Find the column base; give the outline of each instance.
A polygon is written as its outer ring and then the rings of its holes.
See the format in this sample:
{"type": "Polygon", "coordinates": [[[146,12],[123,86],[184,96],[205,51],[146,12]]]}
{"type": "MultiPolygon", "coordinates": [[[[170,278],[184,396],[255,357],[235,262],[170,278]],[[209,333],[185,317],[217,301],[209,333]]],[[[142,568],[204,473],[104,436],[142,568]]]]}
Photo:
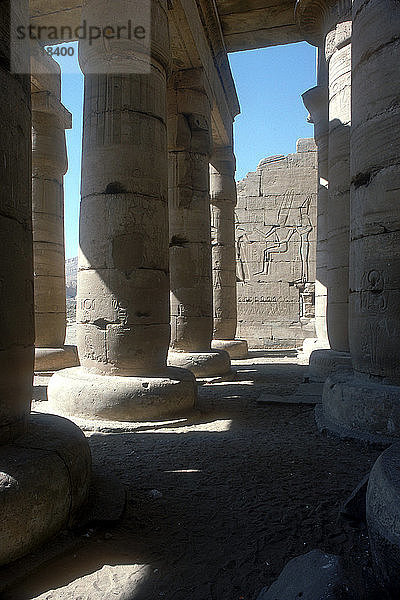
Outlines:
{"type": "Polygon", "coordinates": [[[225,350],[229,355],[231,359],[239,360],[248,358],[248,345],[246,340],[235,339],[231,340],[221,340],[217,339],[212,341],[211,348],[217,350],[225,350]]]}
{"type": "Polygon", "coordinates": [[[317,424],[320,430],[327,430],[341,437],[359,439],[367,442],[387,444],[400,439],[400,387],[387,385],[357,377],[349,373],[338,373],[327,379],[324,386],[322,404],[316,408],[316,416],[317,424]]]}
{"type": "Polygon", "coordinates": [[[310,381],[318,383],[324,383],[327,378],[337,372],[347,371],[352,372],[352,363],[350,354],[346,352],[338,352],[327,348],[314,350],[311,354],[309,360],[308,376],[310,381]]]}
{"type": "Polygon", "coordinates": [[[168,364],[175,367],[180,367],[190,371],[198,378],[209,378],[224,375],[230,372],[231,366],[229,354],[224,350],[211,350],[208,352],[179,352],[170,350],[168,356],[168,364]]]}
{"type": "Polygon", "coordinates": [[[35,359],[34,368],[35,372],[46,371],[55,371],[67,368],[74,367],[79,365],[79,359],[76,346],[66,345],[59,348],[35,348],[35,359]]]}
{"type": "Polygon", "coordinates": [[[111,376],[95,374],[81,367],[77,367],[57,372],[51,377],[48,387],[49,407],[58,414],[90,419],[125,421],[155,421],[182,413],[193,408],[197,395],[197,387],[195,379],[191,373],[182,369],[166,368],[163,375],[151,377],[139,376],[133,377],[111,376]]]}
{"type": "Polygon", "coordinates": [[[370,546],[375,572],[378,580],[392,598],[398,598],[400,594],[400,573],[399,569],[400,559],[400,444],[395,444],[386,450],[377,460],[372,469],[369,479],[366,501],[367,520],[370,546]]]}
{"type": "Polygon", "coordinates": [[[312,353],[317,350],[328,350],[330,349],[328,340],[321,340],[317,338],[306,338],[303,343],[302,350],[303,356],[309,359],[312,353]]]}
{"type": "Polygon", "coordinates": [[[0,447],[0,512],[2,516],[0,527],[0,565],[4,565],[28,553],[67,526],[73,524],[88,496],[91,472],[91,457],[89,447],[85,437],[79,428],[68,420],[52,415],[40,414],[32,414],[29,419],[27,432],[12,444],[0,447]]]}

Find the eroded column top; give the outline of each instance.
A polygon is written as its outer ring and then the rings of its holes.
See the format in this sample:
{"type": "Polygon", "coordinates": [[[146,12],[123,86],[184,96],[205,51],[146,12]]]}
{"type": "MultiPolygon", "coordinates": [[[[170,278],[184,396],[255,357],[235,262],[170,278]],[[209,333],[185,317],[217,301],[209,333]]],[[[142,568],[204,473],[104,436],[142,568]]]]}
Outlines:
{"type": "Polygon", "coordinates": [[[352,4],[352,0],[297,0],[295,8],[295,14],[296,22],[306,41],[318,47],[324,44],[326,34],[335,28],[337,32],[335,39],[335,44],[345,43],[347,38],[351,36],[351,24],[352,4]]]}

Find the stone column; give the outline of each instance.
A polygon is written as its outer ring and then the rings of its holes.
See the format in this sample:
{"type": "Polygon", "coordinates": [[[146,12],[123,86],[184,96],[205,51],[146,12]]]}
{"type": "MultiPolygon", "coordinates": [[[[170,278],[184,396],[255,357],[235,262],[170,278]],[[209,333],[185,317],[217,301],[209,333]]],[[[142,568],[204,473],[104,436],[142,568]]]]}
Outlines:
{"type": "Polygon", "coordinates": [[[352,122],[351,145],[351,242],[350,265],[350,345],[354,371],[354,376],[332,378],[323,400],[322,421],[328,428],[350,436],[387,441],[400,437],[400,360],[398,348],[400,333],[400,212],[399,202],[400,174],[400,110],[398,101],[400,85],[399,58],[400,4],[393,0],[353,0],[354,25],[352,122]]]}
{"type": "Polygon", "coordinates": [[[317,337],[306,339],[303,345],[303,351],[309,358],[313,351],[320,349],[329,349],[329,344],[327,326],[327,260],[328,256],[327,249],[327,212],[329,203],[328,184],[328,152],[329,130],[328,105],[328,76],[324,48],[318,48],[318,85],[305,92],[302,97],[305,106],[309,112],[308,121],[314,125],[314,136],[318,152],[318,189],[317,212],[316,278],[315,285],[315,328],[317,337]]]}
{"type": "MultiPolygon", "coordinates": [[[[31,106],[29,73],[15,73],[11,71],[12,57],[10,53],[10,22],[18,24],[25,23],[25,15],[17,12],[22,4],[5,0],[0,5],[0,21],[2,25],[2,43],[0,47],[0,233],[1,244],[0,263],[0,475],[0,566],[8,563],[27,553],[69,524],[87,497],[90,475],[90,452],[84,436],[76,426],[66,420],[48,415],[31,415],[34,343],[31,172],[31,106]]],[[[29,59],[29,49],[24,49],[23,60],[29,59]]]]}
{"type": "Polygon", "coordinates": [[[168,94],[169,177],[170,262],[171,274],[171,313],[172,335],[169,363],[190,369],[197,377],[209,377],[223,374],[230,371],[229,354],[223,350],[211,350],[213,326],[213,309],[210,206],[209,191],[209,163],[211,151],[211,114],[210,93],[203,69],[191,69],[177,72],[170,78],[168,94]]]}
{"type": "MultiPolygon", "coordinates": [[[[29,82],[29,75],[11,75],[8,64],[10,59],[7,44],[7,32],[5,32],[5,40],[0,49],[1,102],[0,137],[1,152],[0,171],[1,175],[0,198],[1,205],[0,216],[1,237],[0,268],[0,369],[1,373],[0,388],[0,444],[7,444],[26,432],[32,396],[33,353],[34,335],[33,296],[32,228],[31,221],[31,112],[29,82]]],[[[0,16],[6,30],[9,23],[10,1],[0,4],[0,16]]]]}
{"type": "Polygon", "coordinates": [[[236,163],[232,146],[215,148],[210,163],[210,183],[212,251],[214,326],[212,348],[226,350],[232,359],[242,359],[248,357],[248,346],[245,340],[236,339],[237,317],[236,259],[235,238],[235,216],[234,212],[237,200],[235,176],[236,163]]]}
{"type": "Polygon", "coordinates": [[[330,350],[317,350],[310,358],[310,369],[314,380],[323,381],[331,374],[339,370],[351,370],[351,361],[349,353],[348,330],[349,265],[350,175],[351,80],[351,0],[298,0],[296,6],[296,19],[307,40],[319,47],[324,46],[328,72],[328,103],[329,136],[328,149],[328,200],[326,214],[327,227],[326,240],[327,328],[330,350]]]}
{"type": "MultiPolygon", "coordinates": [[[[106,44],[80,44],[80,62],[85,78],[84,126],[77,309],[77,340],[81,367],[61,371],[51,379],[48,392],[50,403],[59,412],[92,418],[113,419],[124,421],[159,419],[192,407],[196,396],[196,383],[191,372],[166,367],[170,335],[169,292],[166,100],[166,71],[169,65],[169,38],[166,0],[151,0],[151,50],[148,73],[132,72],[136,66],[137,48],[131,39],[108,40],[106,44]]],[[[110,5],[106,1],[88,0],[83,6],[83,19],[94,22],[109,11],[122,23],[126,19],[125,2],[119,0],[110,5]]]]}
{"type": "Polygon", "coordinates": [[[63,178],[68,166],[65,133],[65,129],[72,128],[72,116],[61,103],[61,78],[60,69],[56,61],[47,56],[43,60],[43,68],[55,74],[32,78],[32,202],[35,316],[35,371],[50,371],[73,366],[79,364],[76,348],[72,346],[64,346],[66,331],[66,305],[63,178]]]}

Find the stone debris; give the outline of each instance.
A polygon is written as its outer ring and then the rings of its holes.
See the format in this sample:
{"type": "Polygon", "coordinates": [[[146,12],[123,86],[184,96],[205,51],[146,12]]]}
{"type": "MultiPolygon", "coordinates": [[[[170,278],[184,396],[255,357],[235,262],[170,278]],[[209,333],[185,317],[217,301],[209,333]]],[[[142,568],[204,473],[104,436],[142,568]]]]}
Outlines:
{"type": "Polygon", "coordinates": [[[278,579],[270,587],[262,590],[257,600],[356,600],[344,576],[340,558],[334,555],[325,554],[319,550],[313,550],[306,554],[292,559],[284,568],[278,579]]]}

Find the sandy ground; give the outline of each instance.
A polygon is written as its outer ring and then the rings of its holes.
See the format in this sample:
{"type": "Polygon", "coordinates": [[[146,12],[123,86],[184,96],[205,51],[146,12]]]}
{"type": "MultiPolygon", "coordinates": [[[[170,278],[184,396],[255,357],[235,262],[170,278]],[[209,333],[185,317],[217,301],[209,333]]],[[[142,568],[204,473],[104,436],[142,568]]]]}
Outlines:
{"type": "MultiPolygon", "coordinates": [[[[133,424],[129,432],[119,428],[110,433],[87,431],[94,461],[107,477],[111,472],[122,481],[127,491],[127,508],[120,522],[113,526],[99,524],[74,533],[75,546],[45,564],[3,596],[4,600],[48,599],[201,600],[255,600],[261,589],[274,581],[288,560],[315,548],[341,555],[352,570],[356,566],[360,598],[372,598],[371,591],[367,592],[369,573],[368,541],[365,530],[354,528],[339,515],[339,506],[369,470],[380,451],[359,443],[321,436],[316,429],[312,406],[256,403],[260,395],[289,397],[303,380],[306,368],[294,357],[272,357],[270,352],[254,351],[246,361],[235,361],[232,374],[223,380],[201,385],[196,410],[185,419],[153,425],[133,424]]],[[[44,399],[46,378],[36,380],[35,399],[44,399]]]]}

